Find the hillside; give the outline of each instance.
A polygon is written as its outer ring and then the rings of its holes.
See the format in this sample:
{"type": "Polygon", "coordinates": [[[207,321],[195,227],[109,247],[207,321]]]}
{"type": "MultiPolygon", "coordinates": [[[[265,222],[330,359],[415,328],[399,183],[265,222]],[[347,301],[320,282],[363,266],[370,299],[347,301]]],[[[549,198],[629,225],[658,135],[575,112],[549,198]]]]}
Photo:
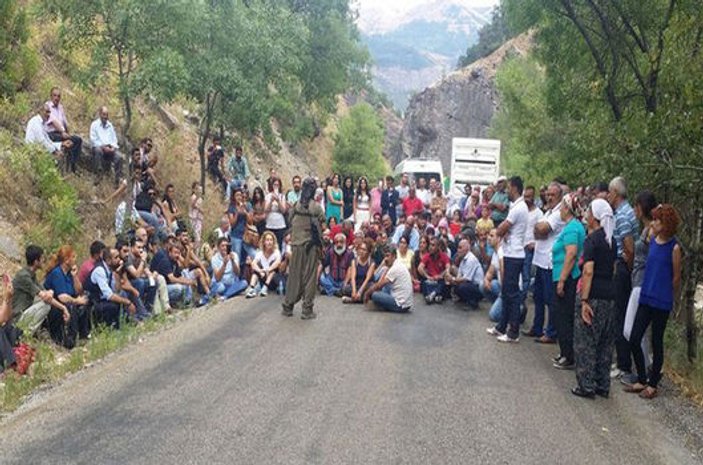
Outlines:
{"type": "Polygon", "coordinates": [[[492,119],[500,103],[494,81],[496,70],[507,58],[517,55],[523,56],[528,53],[532,46],[532,37],[526,33],[509,41],[491,55],[453,73],[417,94],[411,101],[406,112],[402,130],[397,144],[393,152],[392,162],[396,163],[405,158],[414,157],[440,158],[448,172],[451,156],[451,145],[453,137],[487,137],[492,119]]]}

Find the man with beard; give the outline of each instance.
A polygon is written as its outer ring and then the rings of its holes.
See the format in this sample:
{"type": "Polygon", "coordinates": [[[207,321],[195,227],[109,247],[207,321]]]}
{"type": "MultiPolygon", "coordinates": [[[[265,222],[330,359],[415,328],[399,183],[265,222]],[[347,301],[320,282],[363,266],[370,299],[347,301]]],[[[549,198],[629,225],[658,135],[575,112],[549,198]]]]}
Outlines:
{"type": "Polygon", "coordinates": [[[316,315],[313,310],[315,294],[317,290],[316,274],[320,256],[322,232],[322,228],[325,223],[325,214],[321,206],[313,200],[317,187],[315,180],[307,177],[303,183],[299,201],[292,209],[290,221],[292,254],[289,269],[289,274],[282,314],[286,316],[292,316],[294,305],[303,298],[303,306],[302,319],[314,319],[316,315]]]}
{"type": "Polygon", "coordinates": [[[102,259],[97,263],[84,287],[89,294],[93,306],[93,314],[96,323],[119,329],[121,308],[123,305],[127,310],[133,316],[136,312],[136,307],[128,298],[120,295],[119,280],[118,275],[122,265],[119,252],[116,248],[106,248],[103,252],[102,259]]]}
{"type": "Polygon", "coordinates": [[[347,249],[346,239],[343,233],[337,233],[333,239],[333,245],[326,251],[322,265],[323,273],[320,278],[320,284],[323,290],[323,293],[329,296],[335,295],[341,297],[342,290],[347,283],[349,270],[354,256],[352,252],[347,249]]]}

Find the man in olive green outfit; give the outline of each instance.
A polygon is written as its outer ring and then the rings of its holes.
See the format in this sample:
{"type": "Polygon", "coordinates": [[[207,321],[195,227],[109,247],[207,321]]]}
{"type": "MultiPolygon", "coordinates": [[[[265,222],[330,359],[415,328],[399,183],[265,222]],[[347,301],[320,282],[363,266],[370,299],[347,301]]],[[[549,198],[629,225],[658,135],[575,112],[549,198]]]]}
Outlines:
{"type": "Polygon", "coordinates": [[[302,320],[313,319],[317,316],[313,310],[314,300],[317,289],[316,275],[320,257],[322,231],[325,220],[325,214],[321,206],[313,200],[317,185],[314,179],[308,177],[303,183],[299,200],[294,206],[290,220],[292,254],[286,291],[282,314],[286,316],[293,316],[293,308],[297,302],[303,299],[302,320]]]}

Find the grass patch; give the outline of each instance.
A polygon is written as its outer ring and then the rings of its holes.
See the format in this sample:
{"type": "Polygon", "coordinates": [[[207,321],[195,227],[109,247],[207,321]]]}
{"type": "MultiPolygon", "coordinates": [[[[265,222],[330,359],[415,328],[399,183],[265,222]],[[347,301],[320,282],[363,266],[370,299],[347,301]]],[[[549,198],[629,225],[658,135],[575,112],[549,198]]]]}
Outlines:
{"type": "Polygon", "coordinates": [[[703,344],[698,344],[696,357],[692,363],[687,358],[686,333],[684,325],[674,320],[669,320],[665,338],[665,343],[666,365],[667,371],[671,378],[681,389],[686,396],[691,398],[700,405],[703,406],[703,344]]]}
{"type": "Polygon", "coordinates": [[[92,332],[92,337],[86,343],[82,343],[70,352],[56,346],[49,339],[25,338],[23,340],[36,350],[35,359],[27,375],[21,377],[9,370],[3,380],[4,384],[0,389],[0,412],[10,412],[20,406],[24,398],[40,386],[61,380],[69,374],[78,372],[88,364],[98,361],[136,341],[142,336],[153,333],[171,326],[177,321],[190,317],[190,312],[180,312],[178,317],[162,315],[156,316],[138,326],[131,324],[123,324],[120,330],[112,330],[101,327],[95,328],[92,332]]]}

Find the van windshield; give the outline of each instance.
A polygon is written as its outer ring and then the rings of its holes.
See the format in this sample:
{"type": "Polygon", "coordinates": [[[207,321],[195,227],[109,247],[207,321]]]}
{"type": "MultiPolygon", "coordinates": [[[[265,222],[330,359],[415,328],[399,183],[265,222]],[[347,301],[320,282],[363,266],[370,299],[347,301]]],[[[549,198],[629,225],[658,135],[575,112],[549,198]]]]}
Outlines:
{"type": "Polygon", "coordinates": [[[427,185],[429,185],[430,179],[435,179],[437,182],[442,183],[442,180],[439,173],[436,172],[432,173],[427,172],[427,173],[418,172],[416,173],[407,173],[411,182],[415,180],[416,184],[418,179],[423,178],[425,179],[427,185]]]}

